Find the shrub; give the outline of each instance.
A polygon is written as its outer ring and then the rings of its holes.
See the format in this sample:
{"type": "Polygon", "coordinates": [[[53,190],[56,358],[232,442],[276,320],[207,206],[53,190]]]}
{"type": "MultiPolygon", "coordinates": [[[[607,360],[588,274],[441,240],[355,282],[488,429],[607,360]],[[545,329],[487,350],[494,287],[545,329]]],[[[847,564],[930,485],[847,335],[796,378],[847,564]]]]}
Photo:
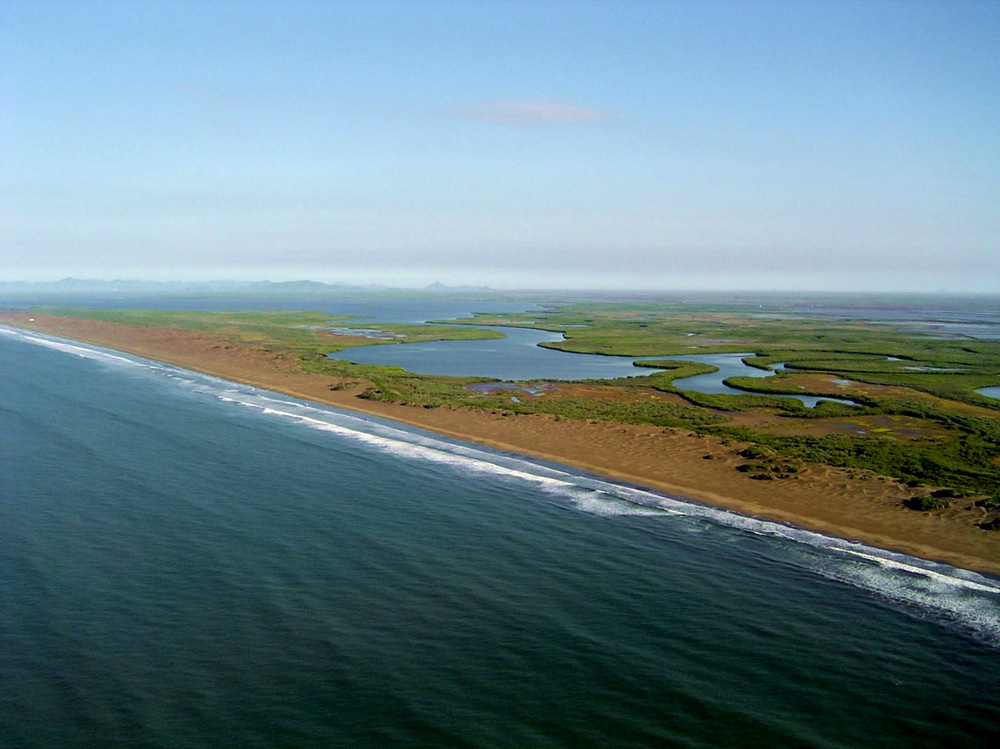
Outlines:
{"type": "Polygon", "coordinates": [[[945,508],[949,506],[950,502],[944,498],[925,496],[915,496],[903,501],[904,505],[913,510],[922,511],[928,511],[945,508]]]}

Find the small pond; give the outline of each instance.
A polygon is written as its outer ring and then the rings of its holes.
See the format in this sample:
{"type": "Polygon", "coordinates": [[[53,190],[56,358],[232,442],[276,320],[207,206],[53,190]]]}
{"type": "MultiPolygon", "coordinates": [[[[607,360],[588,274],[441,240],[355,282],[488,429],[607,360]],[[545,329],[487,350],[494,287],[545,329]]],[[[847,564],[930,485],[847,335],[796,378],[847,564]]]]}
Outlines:
{"type": "Polygon", "coordinates": [[[988,398],[1000,400],[1000,386],[992,386],[990,387],[980,388],[974,391],[988,398]]]}

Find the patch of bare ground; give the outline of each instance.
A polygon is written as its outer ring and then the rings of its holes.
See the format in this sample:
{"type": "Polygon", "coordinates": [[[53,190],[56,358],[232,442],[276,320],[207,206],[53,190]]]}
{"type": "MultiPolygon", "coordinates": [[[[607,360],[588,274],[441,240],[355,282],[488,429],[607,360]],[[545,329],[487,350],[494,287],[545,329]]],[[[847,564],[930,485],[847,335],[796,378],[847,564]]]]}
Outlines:
{"type": "MultiPolygon", "coordinates": [[[[929,393],[901,386],[879,385],[852,381],[850,388],[862,393],[879,397],[903,401],[921,401],[940,409],[962,415],[985,418],[997,418],[997,411],[957,401],[944,399],[929,393]]],[[[846,397],[850,397],[850,389],[843,391],[846,397]]]]}
{"type": "Polygon", "coordinates": [[[746,412],[730,414],[726,425],[743,427],[778,435],[798,435],[821,436],[829,434],[840,434],[850,436],[879,436],[901,441],[909,441],[929,439],[950,439],[955,436],[942,426],[928,420],[902,415],[881,414],[863,415],[848,417],[842,416],[827,418],[800,418],[775,412],[769,413],[746,412]]]}
{"type": "Polygon", "coordinates": [[[634,403],[654,401],[677,405],[691,405],[679,395],[656,390],[654,388],[630,385],[625,387],[592,384],[588,383],[571,383],[557,382],[550,385],[542,395],[550,399],[578,400],[592,398],[617,401],[625,403],[634,403]]]}

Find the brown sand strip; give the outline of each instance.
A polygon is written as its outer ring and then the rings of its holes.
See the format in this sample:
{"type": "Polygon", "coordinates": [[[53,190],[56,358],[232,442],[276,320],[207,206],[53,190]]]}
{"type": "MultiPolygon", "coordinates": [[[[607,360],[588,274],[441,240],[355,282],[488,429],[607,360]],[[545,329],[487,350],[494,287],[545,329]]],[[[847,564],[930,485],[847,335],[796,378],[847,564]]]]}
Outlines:
{"type": "Polygon", "coordinates": [[[360,389],[330,390],[338,381],[325,375],[299,372],[296,364],[277,355],[203,334],[164,328],[142,328],[75,318],[7,313],[0,315],[0,323],[84,341],[224,378],[347,409],[388,418],[447,436],[503,450],[533,456],[666,493],[876,546],[1000,576],[1000,534],[975,528],[976,512],[965,508],[933,513],[916,513],[900,506],[915,490],[888,479],[822,466],[809,466],[789,480],[756,481],[734,469],[745,460],[735,454],[743,445],[722,445],[720,439],[649,426],[574,421],[542,415],[520,415],[448,408],[425,409],[358,399],[360,389]]]}

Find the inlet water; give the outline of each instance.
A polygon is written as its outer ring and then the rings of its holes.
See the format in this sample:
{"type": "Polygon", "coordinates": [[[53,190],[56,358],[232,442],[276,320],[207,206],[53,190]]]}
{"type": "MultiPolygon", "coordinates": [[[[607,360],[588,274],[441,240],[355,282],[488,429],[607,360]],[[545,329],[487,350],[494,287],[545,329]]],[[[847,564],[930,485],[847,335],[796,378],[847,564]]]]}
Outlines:
{"type": "Polygon", "coordinates": [[[504,380],[538,380],[545,379],[570,380],[646,376],[652,371],[635,367],[632,358],[571,353],[539,347],[539,343],[562,340],[562,334],[528,329],[481,326],[485,329],[503,333],[505,337],[500,339],[461,341],[440,341],[351,347],[332,354],[329,358],[359,363],[398,366],[415,373],[436,375],[486,377],[504,380]]]}
{"type": "MultiPolygon", "coordinates": [[[[655,370],[634,366],[635,358],[574,353],[540,347],[540,343],[562,340],[562,334],[526,329],[481,326],[504,334],[506,338],[481,341],[440,341],[351,347],[329,355],[332,359],[359,363],[401,367],[413,373],[452,376],[486,377],[510,381],[606,379],[645,376],[655,370]]],[[[766,377],[774,373],[745,365],[741,359],[750,353],[731,354],[699,354],[653,357],[647,359],[696,361],[718,367],[718,371],[675,380],[678,389],[713,394],[747,394],[725,384],[724,379],[735,376],[766,377]]],[[[811,408],[822,399],[851,404],[850,400],[789,394],[773,394],[782,397],[798,399],[811,408]]]]}

